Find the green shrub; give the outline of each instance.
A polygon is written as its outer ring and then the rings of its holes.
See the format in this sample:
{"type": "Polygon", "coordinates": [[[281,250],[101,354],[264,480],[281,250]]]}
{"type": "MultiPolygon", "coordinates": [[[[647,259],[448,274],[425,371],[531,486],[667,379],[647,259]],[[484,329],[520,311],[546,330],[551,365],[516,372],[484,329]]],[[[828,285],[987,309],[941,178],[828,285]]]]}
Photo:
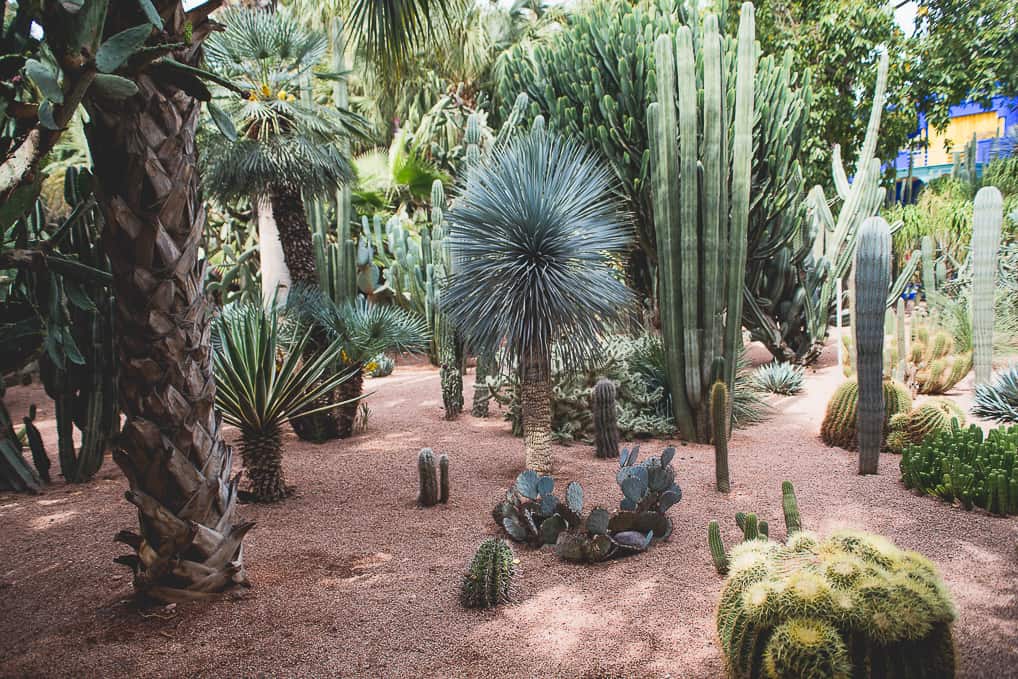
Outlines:
{"type": "Polygon", "coordinates": [[[980,428],[974,424],[965,429],[956,426],[928,437],[922,444],[905,447],[900,465],[904,486],[941,498],[949,502],[957,502],[967,509],[979,507],[996,514],[1018,514],[1018,426],[994,429],[986,437],[980,428]]]}

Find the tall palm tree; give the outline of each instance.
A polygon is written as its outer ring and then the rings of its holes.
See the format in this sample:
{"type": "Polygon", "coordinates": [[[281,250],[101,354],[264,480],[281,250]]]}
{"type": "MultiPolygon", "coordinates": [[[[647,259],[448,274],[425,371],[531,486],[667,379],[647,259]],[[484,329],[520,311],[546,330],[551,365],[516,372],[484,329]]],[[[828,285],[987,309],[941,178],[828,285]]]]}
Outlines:
{"type": "Polygon", "coordinates": [[[511,140],[470,173],[458,199],[448,214],[450,251],[455,263],[455,273],[442,296],[444,310],[469,343],[480,351],[493,351],[502,343],[520,374],[521,400],[527,467],[543,473],[551,471],[551,354],[555,344],[566,363],[585,364],[598,351],[605,326],[623,319],[635,299],[613,268],[611,257],[627,249],[632,237],[630,222],[615,199],[610,171],[583,147],[536,127],[529,133],[511,140]]]}
{"type": "MultiPolygon", "coordinates": [[[[366,134],[362,119],[348,111],[315,103],[309,92],[312,71],[328,49],[325,35],[305,28],[293,18],[280,13],[231,8],[217,17],[227,29],[209,38],[206,57],[210,66],[219,74],[247,91],[246,98],[229,97],[227,110],[235,119],[239,136],[236,142],[209,144],[203,162],[204,184],[213,195],[226,200],[249,196],[257,207],[260,231],[264,229],[267,241],[272,239],[272,229],[264,226],[274,222],[291,284],[316,285],[319,280],[304,200],[327,197],[353,177],[349,160],[339,147],[340,142],[366,134]]],[[[288,290],[278,290],[263,268],[263,293],[284,300],[288,290]]]]}
{"type": "Polygon", "coordinates": [[[342,350],[342,343],[337,340],[308,360],[301,360],[311,339],[310,328],[280,326],[278,309],[249,303],[227,307],[214,325],[215,349],[213,363],[217,387],[216,402],[226,421],[241,430],[241,452],[244,468],[250,480],[250,498],[259,502],[273,502],[283,499],[287,493],[282,468],[282,428],[286,421],[335,407],[334,403],[318,404],[352,376],[352,371],[336,372],[334,368],[342,350]]]}
{"type": "Polygon", "coordinates": [[[334,399],[342,404],[335,410],[340,438],[351,436],[359,398],[363,390],[363,374],[369,362],[380,353],[390,351],[403,353],[425,351],[429,345],[429,335],[426,321],[419,315],[396,306],[373,304],[362,298],[337,304],[316,289],[296,291],[290,299],[290,307],[306,319],[324,329],[330,338],[340,346],[340,370],[351,373],[350,379],[340,384],[334,399]]]}

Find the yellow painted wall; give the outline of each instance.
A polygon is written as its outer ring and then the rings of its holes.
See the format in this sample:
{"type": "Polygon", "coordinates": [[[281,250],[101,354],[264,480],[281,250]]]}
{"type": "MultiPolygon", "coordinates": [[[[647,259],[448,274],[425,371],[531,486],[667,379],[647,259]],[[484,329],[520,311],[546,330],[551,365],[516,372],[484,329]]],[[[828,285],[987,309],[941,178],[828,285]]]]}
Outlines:
{"type": "Polygon", "coordinates": [[[986,112],[952,118],[946,128],[941,131],[929,129],[929,143],[927,148],[926,165],[936,165],[953,163],[953,151],[962,152],[974,133],[979,140],[1000,137],[1003,133],[1004,118],[998,118],[996,112],[986,112]],[[949,143],[951,147],[951,151],[946,150],[949,143]]]}

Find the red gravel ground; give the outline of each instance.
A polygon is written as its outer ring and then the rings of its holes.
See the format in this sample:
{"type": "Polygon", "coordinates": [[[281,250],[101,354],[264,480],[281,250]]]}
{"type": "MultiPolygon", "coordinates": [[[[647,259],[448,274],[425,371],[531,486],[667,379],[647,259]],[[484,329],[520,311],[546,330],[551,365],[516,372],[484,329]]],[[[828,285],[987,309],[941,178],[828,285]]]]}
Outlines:
{"type": "MultiPolygon", "coordinates": [[[[736,540],[735,511],[757,511],[781,536],[780,481],[794,481],[806,527],[823,532],[847,525],[886,534],[902,547],[923,552],[939,565],[960,611],[956,631],[962,677],[1018,678],[1018,521],[969,512],[904,491],[898,479],[896,456],[883,455],[879,476],[859,477],[854,454],[824,447],[817,434],[826,400],[841,379],[836,366],[812,373],[803,395],[772,399],[776,415],[763,424],[737,432],[730,443],[733,490],[727,498],[713,491],[713,450],[704,446],[681,446],[674,462],[685,498],[669,512],[676,526],[671,539],[636,557],[589,566],[561,563],[550,550],[517,549],[521,563],[518,603],[491,612],[465,611],[456,600],[460,576],[480,539],[498,534],[489,514],[494,501],[521,470],[523,450],[500,417],[443,422],[436,369],[402,365],[392,377],[368,381],[372,414],[366,431],[349,440],[317,446],[286,438],[285,470],[298,495],[277,506],[244,506],[243,516],[258,523],[244,544],[252,588],[213,602],[143,610],[132,604],[129,573],[110,559],[126,548],[111,541],[117,529],[135,526],[133,509],[122,497],[127,483],[109,460],[94,481],[81,487],[56,483],[41,496],[0,495],[0,676],[304,677],[721,677],[724,671],[714,638],[713,613],[722,583],[710,561],[704,528],[711,518],[720,518],[728,542],[736,540]],[[450,454],[452,482],[451,504],[424,510],[415,507],[417,452],[423,445],[450,454]]],[[[594,459],[591,446],[556,447],[558,484],[580,480],[590,505],[617,503],[616,462],[594,459]]],[[[33,399],[40,404],[39,420],[53,413],[38,387],[10,389],[7,406],[19,417],[33,399]]],[[[55,454],[55,428],[50,418],[39,427],[55,454]]],[[[644,442],[645,454],[657,454],[666,442],[644,442]]]]}

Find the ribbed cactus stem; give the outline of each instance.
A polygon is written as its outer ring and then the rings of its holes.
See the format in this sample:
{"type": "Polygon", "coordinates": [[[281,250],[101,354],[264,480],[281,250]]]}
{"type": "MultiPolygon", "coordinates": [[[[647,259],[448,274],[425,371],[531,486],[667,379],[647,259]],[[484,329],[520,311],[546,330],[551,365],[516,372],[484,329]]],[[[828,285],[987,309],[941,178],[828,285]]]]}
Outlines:
{"type": "Polygon", "coordinates": [[[1003,217],[1003,196],[996,187],[988,186],[980,189],[975,196],[971,245],[972,276],[971,297],[973,344],[973,359],[975,384],[989,383],[992,371],[992,353],[995,291],[998,253],[1000,242],[1003,217]]]}
{"type": "Polygon", "coordinates": [[[447,503],[449,498],[449,460],[447,455],[444,454],[439,457],[439,492],[438,501],[442,503],[447,503]]]}
{"type": "Polygon", "coordinates": [[[720,381],[714,383],[711,392],[711,414],[713,426],[713,437],[715,452],[715,470],[716,488],[719,492],[726,493],[730,491],[730,484],[727,447],[729,423],[729,393],[724,383],[720,381]]]}
{"type": "MultiPolygon", "coordinates": [[[[700,306],[706,301],[700,297],[700,259],[703,255],[704,276],[716,273],[716,262],[709,259],[699,246],[699,184],[697,180],[698,150],[697,125],[697,91],[694,60],[687,57],[693,51],[691,33],[685,26],[677,35],[677,88],[679,139],[679,235],[678,243],[681,250],[680,281],[682,293],[679,297],[682,311],[683,351],[685,358],[685,388],[691,407],[697,408],[702,398],[700,356],[700,306]]],[[[721,85],[719,77],[716,83],[705,83],[705,99],[715,88],[720,92],[721,85]]],[[[718,215],[704,211],[705,227],[711,220],[716,233],[718,215]]],[[[717,33],[708,30],[708,40],[718,41],[717,33]]],[[[721,120],[713,120],[715,130],[720,130],[721,120]]],[[[707,17],[708,26],[713,18],[716,27],[716,18],[707,17]]]]}
{"type": "Polygon", "coordinates": [[[431,448],[425,448],[420,451],[418,459],[419,489],[418,504],[423,507],[427,507],[434,506],[438,501],[438,484],[437,480],[435,459],[431,448]]]}
{"type": "Polygon", "coordinates": [[[896,381],[904,381],[905,377],[907,356],[907,344],[905,314],[905,304],[903,299],[899,297],[897,301],[895,313],[896,328],[897,362],[895,377],[896,381]]]}
{"type": "Polygon", "coordinates": [[[600,379],[594,387],[592,395],[592,412],[595,440],[595,453],[598,458],[614,458],[619,456],[619,433],[617,421],[616,400],[617,387],[610,379],[600,379]]]}
{"type": "Polygon", "coordinates": [[[855,265],[855,341],[859,390],[857,427],[859,451],[859,474],[876,474],[878,469],[879,455],[882,444],[885,407],[883,385],[884,313],[888,288],[890,284],[890,265],[891,237],[888,224],[881,217],[872,217],[864,221],[859,231],[855,265]]]}
{"type": "Polygon", "coordinates": [[[925,235],[921,241],[922,267],[922,278],[923,286],[927,295],[936,292],[937,284],[935,271],[936,265],[936,251],[934,239],[929,235],[925,235]]]}
{"type": "Polygon", "coordinates": [[[790,481],[782,481],[782,504],[784,519],[786,527],[786,533],[789,537],[801,530],[801,520],[794,488],[790,481]]]}
{"type": "Polygon", "coordinates": [[[745,515],[743,530],[744,532],[744,540],[753,540],[759,538],[758,519],[756,513],[749,513],[745,515]]]}
{"type": "Polygon", "coordinates": [[[725,547],[720,532],[720,528],[717,520],[711,520],[708,526],[708,541],[713,563],[717,572],[721,575],[726,575],[728,571],[728,559],[725,547]]]}

